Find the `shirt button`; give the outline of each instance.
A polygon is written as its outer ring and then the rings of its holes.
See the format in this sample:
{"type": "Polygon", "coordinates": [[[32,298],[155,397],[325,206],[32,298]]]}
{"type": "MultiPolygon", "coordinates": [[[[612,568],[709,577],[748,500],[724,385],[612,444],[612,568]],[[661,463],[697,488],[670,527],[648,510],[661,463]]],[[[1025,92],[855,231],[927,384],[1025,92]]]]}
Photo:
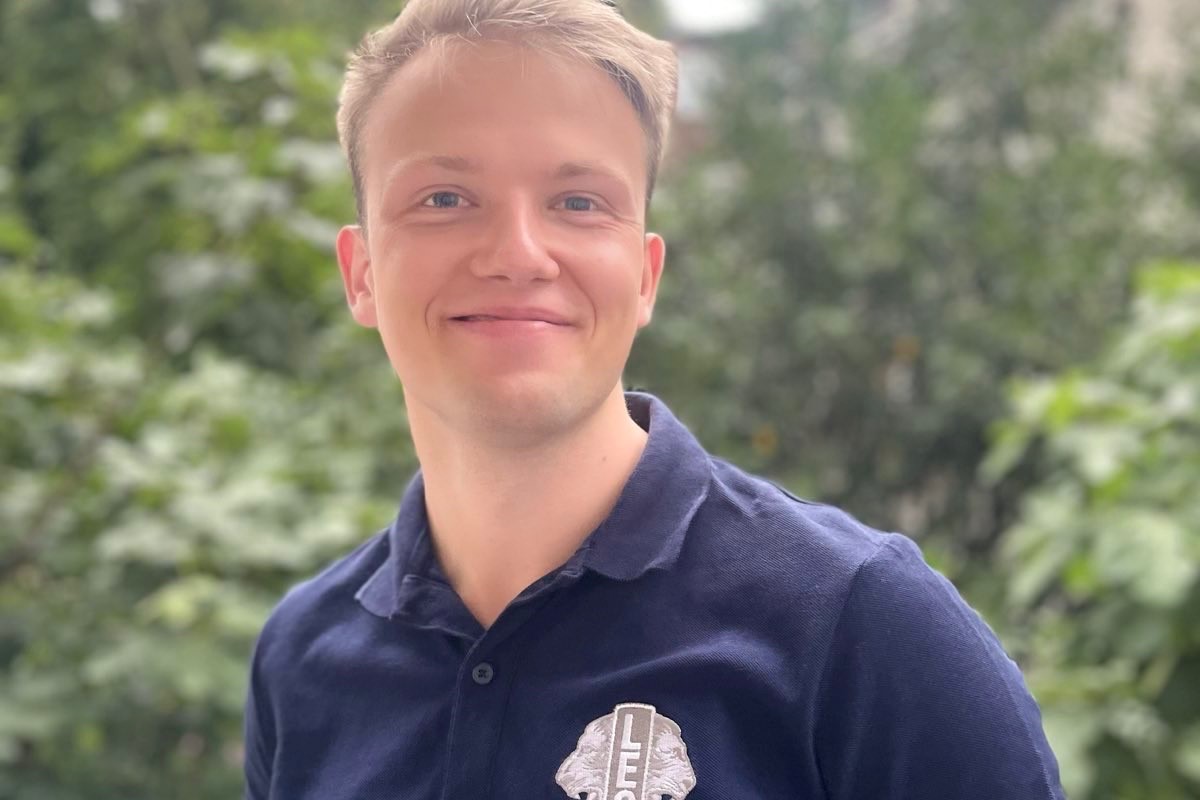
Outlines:
{"type": "Polygon", "coordinates": [[[479,685],[487,685],[493,680],[494,672],[492,665],[486,662],[481,662],[472,670],[472,677],[475,683],[479,685]]]}

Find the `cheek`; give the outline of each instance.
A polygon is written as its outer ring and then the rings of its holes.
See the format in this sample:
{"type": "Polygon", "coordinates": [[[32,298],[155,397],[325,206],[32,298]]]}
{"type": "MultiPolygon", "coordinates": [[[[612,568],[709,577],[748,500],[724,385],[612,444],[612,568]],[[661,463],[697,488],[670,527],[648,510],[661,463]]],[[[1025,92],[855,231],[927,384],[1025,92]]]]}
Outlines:
{"type": "Polygon", "coordinates": [[[601,313],[601,319],[606,317],[619,322],[622,328],[632,325],[637,315],[642,260],[640,251],[631,252],[624,247],[616,257],[594,262],[596,268],[590,274],[589,294],[593,297],[601,313]]]}
{"type": "Polygon", "coordinates": [[[376,305],[381,331],[387,335],[410,329],[414,325],[421,322],[421,304],[419,299],[422,291],[420,286],[416,285],[409,274],[397,271],[389,271],[377,277],[376,288],[376,305]]]}
{"type": "Polygon", "coordinates": [[[381,322],[391,328],[408,328],[425,325],[425,312],[436,295],[445,276],[437,268],[446,258],[427,246],[393,240],[382,244],[380,249],[383,254],[376,262],[376,303],[381,322]]]}

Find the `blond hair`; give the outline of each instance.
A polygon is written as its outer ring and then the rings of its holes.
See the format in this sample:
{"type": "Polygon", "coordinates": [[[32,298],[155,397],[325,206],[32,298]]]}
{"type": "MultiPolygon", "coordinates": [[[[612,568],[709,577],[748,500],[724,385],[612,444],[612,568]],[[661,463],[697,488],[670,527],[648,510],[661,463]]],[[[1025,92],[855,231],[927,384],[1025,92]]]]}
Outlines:
{"type": "Polygon", "coordinates": [[[647,140],[647,206],[662,160],[677,95],[679,63],[672,45],[641,31],[625,20],[611,0],[410,0],[392,23],[365,36],[350,58],[339,99],[337,122],[339,140],[350,166],[359,221],[365,223],[365,201],[361,168],[361,132],[372,103],[389,79],[421,49],[454,41],[502,40],[534,45],[553,54],[592,64],[611,76],[635,109],[647,140]]]}

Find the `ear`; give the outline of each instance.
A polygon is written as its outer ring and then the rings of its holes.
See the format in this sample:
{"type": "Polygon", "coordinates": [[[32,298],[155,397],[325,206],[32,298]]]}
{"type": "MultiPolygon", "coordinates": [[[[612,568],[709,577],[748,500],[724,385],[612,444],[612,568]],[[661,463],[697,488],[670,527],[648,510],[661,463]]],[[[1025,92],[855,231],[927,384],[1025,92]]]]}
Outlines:
{"type": "Polygon", "coordinates": [[[375,328],[378,324],[375,301],[374,281],[366,238],[360,226],[356,225],[347,225],[340,229],[336,242],[336,248],[340,271],[349,308],[356,322],[364,327],[375,328]]]}
{"type": "Polygon", "coordinates": [[[666,246],[662,236],[648,232],[645,236],[643,265],[641,278],[638,323],[639,328],[645,327],[650,322],[665,259],[666,246]]]}

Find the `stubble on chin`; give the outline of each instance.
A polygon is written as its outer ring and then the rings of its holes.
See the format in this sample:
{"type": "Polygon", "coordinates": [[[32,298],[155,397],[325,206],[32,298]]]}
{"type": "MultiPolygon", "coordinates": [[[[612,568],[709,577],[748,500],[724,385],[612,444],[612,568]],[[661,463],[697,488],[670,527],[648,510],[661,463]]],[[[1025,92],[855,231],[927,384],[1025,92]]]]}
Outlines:
{"type": "Polygon", "coordinates": [[[597,412],[605,398],[581,393],[579,387],[505,387],[494,391],[486,391],[463,397],[458,405],[464,427],[472,428],[475,437],[493,446],[513,450],[536,449],[567,435],[597,412]]]}

